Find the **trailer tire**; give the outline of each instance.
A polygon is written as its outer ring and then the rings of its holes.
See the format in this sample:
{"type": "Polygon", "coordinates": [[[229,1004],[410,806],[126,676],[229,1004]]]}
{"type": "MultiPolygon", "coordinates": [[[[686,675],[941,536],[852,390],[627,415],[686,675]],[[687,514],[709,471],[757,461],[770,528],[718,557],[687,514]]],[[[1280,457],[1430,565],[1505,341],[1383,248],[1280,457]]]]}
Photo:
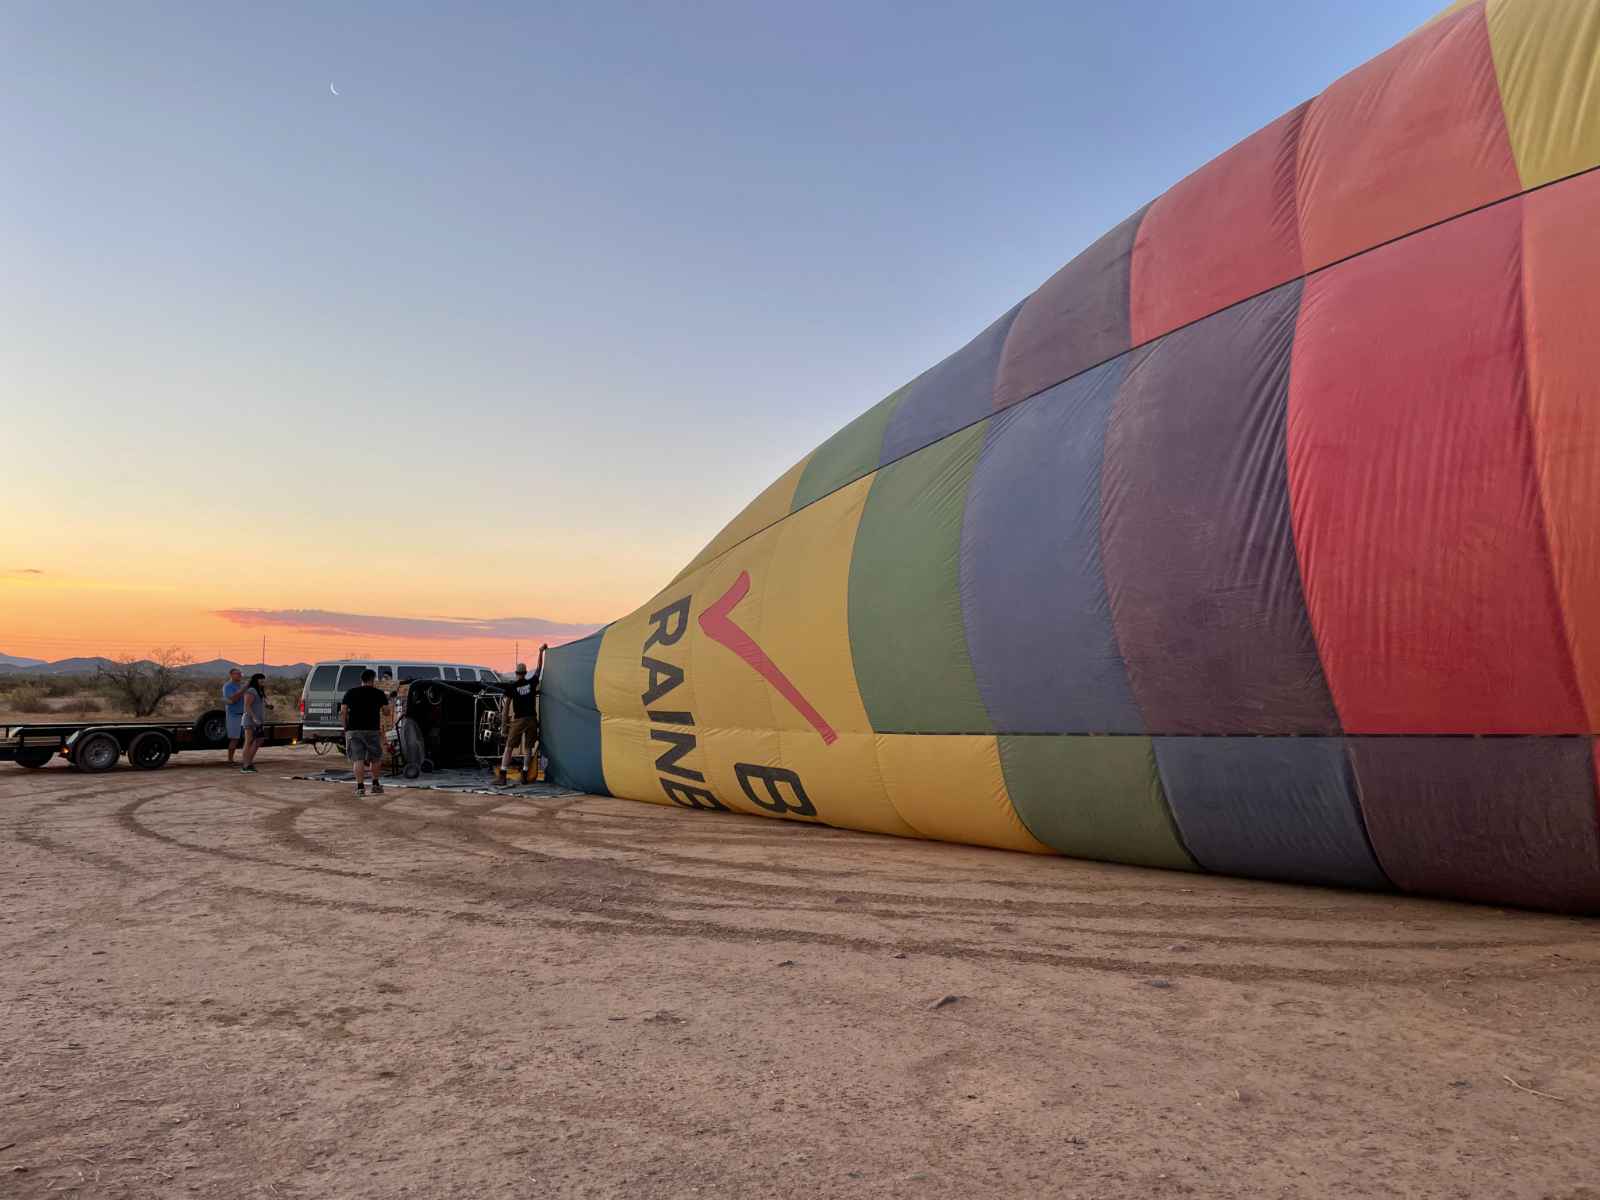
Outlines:
{"type": "Polygon", "coordinates": [[[128,749],[128,758],[131,765],[142,770],[154,770],[165,766],[174,751],[171,739],[164,733],[154,730],[150,730],[137,735],[128,749]]]}
{"type": "Polygon", "coordinates": [[[196,738],[207,748],[223,748],[229,740],[226,716],[224,710],[212,710],[206,712],[196,719],[193,727],[196,738]]]}
{"type": "Polygon", "coordinates": [[[72,761],[79,770],[90,773],[98,773],[110,770],[115,767],[122,752],[121,747],[114,735],[106,732],[91,732],[77,741],[72,750],[72,761]]]}
{"type": "Polygon", "coordinates": [[[403,776],[408,779],[415,779],[419,777],[421,773],[421,769],[415,762],[407,762],[402,769],[403,776]]]}
{"type": "Polygon", "coordinates": [[[48,765],[56,751],[41,749],[26,749],[18,751],[15,760],[20,767],[30,769],[41,769],[48,765]]]}

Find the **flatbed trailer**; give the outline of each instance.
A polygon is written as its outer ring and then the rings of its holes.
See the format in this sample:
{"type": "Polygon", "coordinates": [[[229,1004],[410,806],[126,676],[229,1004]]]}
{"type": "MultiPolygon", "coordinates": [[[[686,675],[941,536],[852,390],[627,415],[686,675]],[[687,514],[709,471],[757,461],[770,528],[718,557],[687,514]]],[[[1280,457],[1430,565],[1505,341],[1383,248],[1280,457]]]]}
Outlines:
{"type": "MultiPolygon", "coordinates": [[[[186,750],[226,749],[228,742],[226,719],[223,710],[215,708],[190,721],[159,721],[112,722],[94,721],[52,722],[0,727],[0,762],[11,761],[24,768],[39,769],[58,756],[79,770],[98,773],[114,768],[123,757],[137,769],[152,770],[165,766],[173,754],[186,750]]],[[[303,726],[298,723],[276,723],[265,726],[264,746],[291,745],[301,742],[303,726]]]]}

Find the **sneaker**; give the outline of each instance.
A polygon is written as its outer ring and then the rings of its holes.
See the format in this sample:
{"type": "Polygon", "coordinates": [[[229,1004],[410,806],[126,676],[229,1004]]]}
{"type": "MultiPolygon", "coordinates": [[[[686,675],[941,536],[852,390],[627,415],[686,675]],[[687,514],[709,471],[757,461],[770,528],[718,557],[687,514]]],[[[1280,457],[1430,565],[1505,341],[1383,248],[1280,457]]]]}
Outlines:
{"type": "Polygon", "coordinates": [[[507,774],[505,770],[497,767],[494,772],[494,781],[497,786],[505,786],[508,782],[507,774]]]}
{"type": "Polygon", "coordinates": [[[520,773],[520,783],[524,786],[529,785],[531,781],[529,771],[525,769],[520,773]]]}
{"type": "Polygon", "coordinates": [[[375,794],[384,794],[384,789],[381,783],[375,780],[372,785],[372,792],[375,794]]]}
{"type": "Polygon", "coordinates": [[[252,765],[248,765],[240,768],[241,773],[258,773],[256,768],[252,765]]]}
{"type": "Polygon", "coordinates": [[[366,792],[365,786],[362,784],[356,784],[356,794],[359,796],[365,796],[366,792]]]}

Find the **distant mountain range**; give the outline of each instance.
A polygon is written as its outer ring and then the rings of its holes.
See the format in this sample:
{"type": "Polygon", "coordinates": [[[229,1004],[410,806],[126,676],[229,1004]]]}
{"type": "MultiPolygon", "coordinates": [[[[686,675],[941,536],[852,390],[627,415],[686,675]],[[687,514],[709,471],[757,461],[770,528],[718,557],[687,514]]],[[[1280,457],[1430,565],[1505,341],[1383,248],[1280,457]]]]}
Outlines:
{"type": "MultiPolygon", "coordinates": [[[[4,654],[0,654],[0,669],[16,674],[61,675],[93,674],[99,669],[117,665],[113,660],[99,656],[69,658],[52,662],[4,654]]],[[[206,662],[192,664],[181,668],[182,675],[198,678],[223,678],[231,668],[237,667],[248,675],[258,671],[270,677],[295,677],[307,675],[311,664],[301,663],[279,665],[243,664],[224,659],[215,659],[206,662]]]]}

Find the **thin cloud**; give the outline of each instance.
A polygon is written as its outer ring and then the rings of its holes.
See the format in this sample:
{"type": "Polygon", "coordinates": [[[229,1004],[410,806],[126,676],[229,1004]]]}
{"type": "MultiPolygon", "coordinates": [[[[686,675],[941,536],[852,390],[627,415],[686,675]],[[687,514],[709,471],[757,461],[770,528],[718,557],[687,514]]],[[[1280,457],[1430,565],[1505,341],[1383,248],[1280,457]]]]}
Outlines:
{"type": "Polygon", "coordinates": [[[45,574],[44,570],[29,568],[23,568],[21,569],[11,569],[0,572],[0,577],[34,577],[41,576],[45,574]]]}
{"type": "Polygon", "coordinates": [[[295,610],[233,608],[215,611],[214,615],[235,624],[255,628],[266,626],[289,628],[308,633],[423,639],[466,639],[527,638],[543,636],[574,637],[593,633],[600,625],[558,622],[539,617],[473,618],[416,618],[339,612],[313,609],[295,610]]]}

